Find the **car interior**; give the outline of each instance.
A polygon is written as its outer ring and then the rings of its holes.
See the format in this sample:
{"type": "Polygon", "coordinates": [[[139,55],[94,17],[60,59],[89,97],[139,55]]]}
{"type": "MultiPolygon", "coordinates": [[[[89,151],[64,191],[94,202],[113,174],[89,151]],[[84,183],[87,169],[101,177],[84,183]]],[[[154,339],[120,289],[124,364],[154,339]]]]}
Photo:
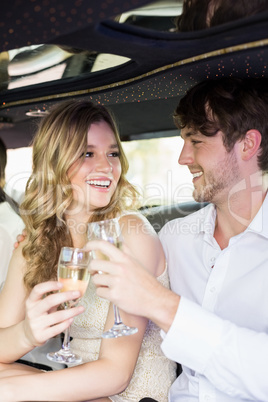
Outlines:
{"type": "MultiPolygon", "coordinates": [[[[267,77],[268,47],[268,10],[203,30],[180,32],[176,30],[175,19],[182,12],[183,0],[130,0],[126,1],[88,0],[73,1],[69,0],[49,0],[39,3],[29,0],[10,0],[3,3],[0,21],[0,32],[2,39],[0,51],[0,136],[7,146],[9,158],[15,166],[10,167],[7,179],[7,193],[18,201],[23,197],[23,189],[30,173],[31,143],[38,121],[49,112],[51,106],[69,99],[89,99],[95,103],[106,105],[115,117],[130,165],[129,178],[140,190],[142,210],[157,232],[171,219],[185,216],[204,206],[193,201],[191,176],[185,167],[178,167],[178,160],[181,144],[180,134],[173,121],[173,112],[180,99],[188,89],[203,80],[227,76],[250,77],[267,77]]],[[[58,349],[60,342],[58,338],[53,345],[48,344],[25,356],[23,360],[42,368],[50,365],[44,356],[47,350],[53,348],[58,349]]],[[[51,369],[55,370],[63,366],[53,362],[51,369]]]]}

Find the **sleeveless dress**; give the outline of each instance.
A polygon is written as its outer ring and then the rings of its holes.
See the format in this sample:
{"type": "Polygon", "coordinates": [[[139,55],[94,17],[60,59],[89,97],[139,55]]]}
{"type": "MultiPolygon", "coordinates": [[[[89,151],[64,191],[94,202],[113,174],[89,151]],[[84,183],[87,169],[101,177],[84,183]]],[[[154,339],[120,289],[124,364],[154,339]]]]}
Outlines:
{"type": "MultiPolygon", "coordinates": [[[[128,386],[123,392],[118,395],[111,396],[109,399],[114,402],[136,402],[145,397],[150,397],[155,399],[159,402],[167,402],[169,389],[176,377],[176,363],[171,361],[165,357],[160,347],[162,340],[160,334],[160,330],[153,322],[149,321],[144,336],[136,366],[131,380],[128,386]]],[[[71,345],[73,352],[77,353],[83,358],[83,363],[97,360],[99,355],[101,340],[97,339],[93,340],[98,334],[103,332],[109,308],[110,301],[97,297],[94,284],[90,281],[86,292],[81,302],[85,308],[85,312],[81,315],[75,318],[74,322],[71,327],[71,335],[74,339],[72,340],[71,345]]],[[[169,280],[166,266],[165,270],[157,279],[164,287],[169,287],[169,280]]]]}

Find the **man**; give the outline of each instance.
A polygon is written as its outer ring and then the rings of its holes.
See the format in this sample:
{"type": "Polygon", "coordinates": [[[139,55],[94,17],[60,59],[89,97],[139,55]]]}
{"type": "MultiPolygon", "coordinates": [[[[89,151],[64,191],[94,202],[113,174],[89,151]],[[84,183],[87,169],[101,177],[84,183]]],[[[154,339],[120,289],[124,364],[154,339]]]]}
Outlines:
{"type": "Polygon", "coordinates": [[[164,289],[145,269],[137,264],[125,247],[122,252],[106,242],[90,242],[87,247],[98,249],[110,256],[110,261],[92,261],[93,272],[101,271],[107,275],[95,274],[92,281],[98,286],[97,295],[108,299],[129,313],[143,315],[156,323],[162,330],[163,339],[162,348],[167,357],[182,364],[183,370],[170,389],[170,401],[268,401],[268,291],[268,198],[267,194],[268,150],[268,79],[245,79],[225,78],[214,81],[205,81],[192,88],[181,101],[175,113],[175,123],[180,128],[184,144],[179,160],[180,164],[187,165],[193,176],[194,196],[197,201],[210,203],[206,207],[189,216],[171,221],[159,232],[166,256],[169,270],[171,290],[164,289]]]}

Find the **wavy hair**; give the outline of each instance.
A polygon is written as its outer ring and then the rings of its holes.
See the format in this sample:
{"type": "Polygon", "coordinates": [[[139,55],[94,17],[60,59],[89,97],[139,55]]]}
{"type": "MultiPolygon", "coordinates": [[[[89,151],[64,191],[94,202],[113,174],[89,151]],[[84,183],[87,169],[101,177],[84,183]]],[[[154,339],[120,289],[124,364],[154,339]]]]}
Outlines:
{"type": "Polygon", "coordinates": [[[128,209],[136,209],[138,205],[139,195],[136,189],[127,181],[126,176],[129,165],[123,150],[114,118],[104,106],[94,104],[88,101],[76,101],[72,100],[63,102],[50,110],[49,114],[42,119],[33,141],[33,168],[32,173],[27,183],[24,201],[21,205],[20,212],[26,226],[27,238],[23,251],[23,255],[27,263],[27,267],[24,277],[25,286],[30,290],[38,283],[56,278],[58,257],[62,246],[72,246],[72,239],[63,215],[72,202],[73,194],[71,183],[67,173],[72,164],[80,159],[82,164],[83,160],[82,156],[86,154],[87,146],[87,134],[91,124],[104,121],[109,125],[114,133],[119,149],[119,156],[122,172],[115,192],[107,206],[94,210],[90,220],[99,220],[113,218],[128,209]]]}

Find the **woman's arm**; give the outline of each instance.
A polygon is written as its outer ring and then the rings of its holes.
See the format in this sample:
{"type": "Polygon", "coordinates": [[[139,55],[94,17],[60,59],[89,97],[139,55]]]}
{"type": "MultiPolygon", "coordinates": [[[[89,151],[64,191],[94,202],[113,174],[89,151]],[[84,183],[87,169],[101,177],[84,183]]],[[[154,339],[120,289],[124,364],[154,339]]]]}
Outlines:
{"type": "MultiPolygon", "coordinates": [[[[22,255],[22,244],[14,251],[9,267],[7,278],[4,286],[0,294],[0,363],[7,363],[13,362],[30,351],[36,346],[42,345],[49,339],[60,333],[70,324],[70,320],[76,315],[82,312],[83,308],[76,308],[68,310],[56,311],[56,307],[63,302],[66,298],[70,299],[75,298],[73,294],[68,292],[62,293],[57,292],[61,286],[58,282],[48,282],[37,285],[29,295],[24,286],[23,282],[23,278],[25,267],[25,261],[22,255]],[[44,297],[47,292],[53,292],[57,293],[44,297]]],[[[80,297],[76,293],[75,297],[80,297]]]]}
{"type": "MultiPolygon", "coordinates": [[[[8,384],[0,383],[0,396],[5,392],[6,396],[5,402],[12,401],[61,401],[94,400],[122,392],[129,384],[137,361],[147,323],[147,319],[133,315],[126,314],[121,310],[122,319],[127,325],[138,327],[139,331],[134,335],[113,339],[106,339],[102,340],[99,357],[97,361],[66,369],[52,372],[26,375],[8,378],[8,384]]],[[[147,221],[135,216],[122,217],[121,223],[124,240],[134,257],[154,275],[159,274],[164,270],[165,264],[164,254],[156,234],[152,230],[147,221]]],[[[105,327],[106,330],[111,327],[114,320],[111,306],[105,327]]]]}

